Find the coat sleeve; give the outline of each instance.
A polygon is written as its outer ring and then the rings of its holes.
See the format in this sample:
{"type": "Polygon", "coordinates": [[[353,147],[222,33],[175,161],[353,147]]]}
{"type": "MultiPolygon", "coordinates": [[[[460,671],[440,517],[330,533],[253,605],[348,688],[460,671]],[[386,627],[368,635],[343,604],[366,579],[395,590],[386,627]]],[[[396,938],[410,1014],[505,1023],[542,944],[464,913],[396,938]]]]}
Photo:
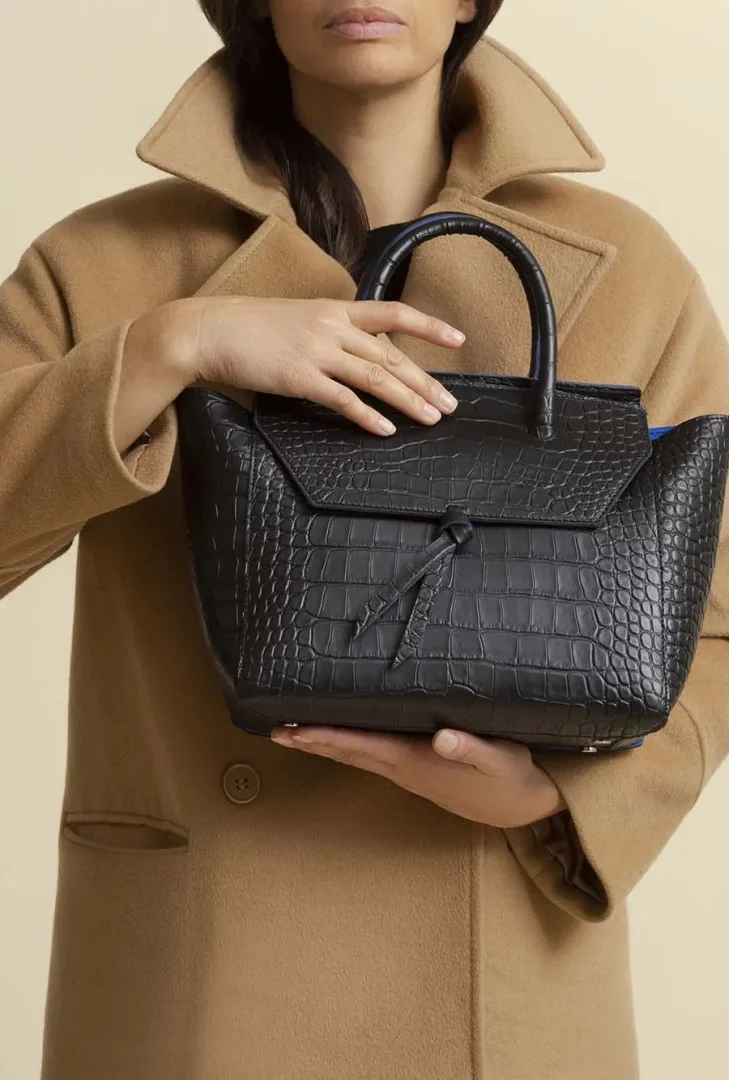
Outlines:
{"type": "MultiPolygon", "coordinates": [[[[640,749],[590,756],[535,752],[535,761],[550,775],[562,794],[568,810],[530,826],[504,830],[511,851],[535,884],[551,901],[577,918],[592,922],[608,918],[652,865],[729,751],[729,498],[725,502],[717,559],[700,640],[686,683],[664,729],[648,736],[640,749]]],[[[669,342],[642,396],[651,425],[673,425],[700,414],[729,413],[729,344],[699,276],[695,276],[669,342]]]]}
{"type": "Polygon", "coordinates": [[[120,455],[114,443],[112,422],[126,336],[133,321],[132,317],[75,343],[66,300],[37,241],[24,252],[15,270],[0,286],[0,596],[5,595],[38,569],[67,550],[86,521],[161,490],[170,472],[177,434],[175,408],[167,407],[148,429],[148,441],[120,455]]]}

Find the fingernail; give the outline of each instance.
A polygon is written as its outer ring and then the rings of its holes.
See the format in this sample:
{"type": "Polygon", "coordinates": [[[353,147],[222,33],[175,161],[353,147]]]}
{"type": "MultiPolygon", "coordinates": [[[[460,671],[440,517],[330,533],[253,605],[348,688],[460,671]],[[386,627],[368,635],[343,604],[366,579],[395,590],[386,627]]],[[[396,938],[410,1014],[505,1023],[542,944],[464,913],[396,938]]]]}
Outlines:
{"type": "Polygon", "coordinates": [[[423,412],[426,417],[431,420],[436,421],[441,419],[441,413],[434,407],[430,404],[426,403],[423,408],[423,412]]]}
{"type": "Polygon", "coordinates": [[[453,732],[447,731],[441,731],[436,737],[435,742],[438,749],[447,753],[453,753],[458,747],[459,743],[459,739],[453,732]]]}
{"type": "Polygon", "coordinates": [[[445,390],[441,390],[439,400],[443,409],[450,412],[456,408],[458,403],[455,397],[445,390]]]}
{"type": "Polygon", "coordinates": [[[390,421],[382,417],[378,422],[380,430],[385,434],[392,435],[396,430],[395,425],[390,421]]]}
{"type": "Polygon", "coordinates": [[[450,340],[461,342],[465,340],[465,334],[459,330],[453,328],[449,328],[446,332],[445,336],[450,340]]]}

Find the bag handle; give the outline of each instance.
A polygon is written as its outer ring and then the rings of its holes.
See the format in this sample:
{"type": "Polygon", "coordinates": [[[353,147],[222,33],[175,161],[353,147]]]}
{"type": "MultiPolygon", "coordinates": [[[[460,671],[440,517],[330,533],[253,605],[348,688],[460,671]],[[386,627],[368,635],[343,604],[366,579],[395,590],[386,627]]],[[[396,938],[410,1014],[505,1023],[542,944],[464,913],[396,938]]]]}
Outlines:
{"type": "Polygon", "coordinates": [[[421,244],[440,236],[454,234],[470,234],[484,238],[505,255],[518,274],[527,298],[532,324],[532,352],[529,378],[534,381],[535,407],[533,424],[537,438],[544,441],[550,439],[554,432],[554,392],[556,381],[557,351],[556,315],[550,291],[543,270],[531,250],[509,231],[477,216],[460,212],[443,212],[426,215],[406,225],[367,266],[357,289],[355,300],[382,300],[386,298],[386,291],[399,265],[421,244]]]}

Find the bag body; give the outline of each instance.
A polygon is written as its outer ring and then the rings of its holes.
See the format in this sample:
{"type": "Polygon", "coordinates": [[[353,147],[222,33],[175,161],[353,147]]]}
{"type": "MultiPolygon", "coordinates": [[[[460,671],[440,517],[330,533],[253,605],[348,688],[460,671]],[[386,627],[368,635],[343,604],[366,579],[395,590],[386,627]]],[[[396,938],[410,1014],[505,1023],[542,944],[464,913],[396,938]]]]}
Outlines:
{"type": "Polygon", "coordinates": [[[650,432],[637,387],[557,382],[555,315],[545,277],[530,251],[508,231],[469,214],[451,213],[423,217],[402,230],[364,272],[356,299],[382,299],[397,267],[416,245],[445,232],[469,232],[495,243],[519,272],[533,318],[531,373],[523,378],[434,371],[460,405],[430,429],[378,400],[375,405],[398,426],[394,436],[374,436],[340,415],[309,401],[257,394],[252,412],[218,391],[190,386],[177,399],[184,504],[192,572],[203,628],[233,720],[246,730],[267,735],[277,724],[312,724],[427,734],[446,726],[544,748],[591,750],[630,748],[665,724],[685,682],[701,629],[719,537],[729,454],[729,416],[699,416],[662,432],[650,432]]]}

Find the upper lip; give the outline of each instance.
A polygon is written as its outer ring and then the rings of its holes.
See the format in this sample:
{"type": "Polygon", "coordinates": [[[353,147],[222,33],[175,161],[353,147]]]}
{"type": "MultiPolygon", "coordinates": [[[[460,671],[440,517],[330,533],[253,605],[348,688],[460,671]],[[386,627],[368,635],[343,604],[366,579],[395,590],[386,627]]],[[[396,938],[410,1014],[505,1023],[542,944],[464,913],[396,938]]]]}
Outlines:
{"type": "Polygon", "coordinates": [[[371,22],[376,21],[380,22],[403,23],[403,19],[394,12],[382,7],[376,7],[351,6],[339,12],[325,24],[329,26],[352,22],[371,22]]]}

